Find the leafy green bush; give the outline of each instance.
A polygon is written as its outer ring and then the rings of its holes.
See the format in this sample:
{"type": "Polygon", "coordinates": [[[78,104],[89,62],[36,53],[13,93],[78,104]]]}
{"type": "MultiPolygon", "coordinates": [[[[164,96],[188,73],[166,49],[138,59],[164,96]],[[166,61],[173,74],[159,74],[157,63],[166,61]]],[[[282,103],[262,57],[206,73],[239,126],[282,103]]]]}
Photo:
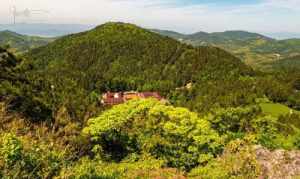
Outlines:
{"type": "Polygon", "coordinates": [[[224,134],[232,132],[236,133],[239,132],[249,132],[254,129],[251,123],[261,112],[261,109],[257,106],[249,106],[245,107],[229,108],[216,110],[213,114],[208,117],[208,119],[212,124],[213,128],[219,132],[220,134],[224,134]]]}
{"type": "Polygon", "coordinates": [[[23,147],[21,141],[14,135],[9,133],[7,134],[3,134],[5,135],[1,136],[0,149],[0,160],[3,160],[5,165],[5,167],[10,167],[16,163],[17,161],[22,159],[22,151],[23,147]]]}
{"type": "Polygon", "coordinates": [[[5,134],[1,137],[0,148],[0,172],[3,177],[12,178],[17,176],[20,178],[50,178],[56,175],[59,171],[64,161],[64,151],[57,151],[49,148],[49,144],[38,143],[38,145],[31,145],[28,147],[24,146],[29,142],[9,133],[5,134]]]}
{"type": "Polygon", "coordinates": [[[261,170],[259,165],[256,159],[255,149],[251,146],[253,142],[253,137],[250,137],[243,140],[239,139],[231,142],[227,145],[224,151],[223,155],[213,160],[204,167],[201,166],[192,170],[189,174],[189,178],[214,179],[225,179],[229,178],[236,179],[253,178],[257,178],[261,175],[261,170]]]}
{"type": "MultiPolygon", "coordinates": [[[[102,161],[98,160],[91,160],[87,158],[83,158],[71,166],[69,166],[63,169],[62,170],[57,178],[83,179],[87,178],[108,179],[136,178],[150,178],[151,175],[155,175],[156,171],[160,171],[156,175],[173,176],[177,174],[176,170],[171,171],[167,172],[165,170],[161,169],[162,165],[162,161],[152,159],[148,159],[143,161],[139,161],[131,163],[126,162],[118,163],[106,163],[102,161]]],[[[152,176],[151,178],[156,178],[152,176]]]]}
{"type": "Polygon", "coordinates": [[[145,100],[133,100],[121,105],[115,106],[98,117],[90,119],[87,126],[82,133],[89,135],[96,148],[95,151],[99,151],[98,153],[103,158],[120,161],[135,153],[139,158],[144,155],[148,154],[156,158],[162,159],[168,167],[182,168],[188,170],[197,165],[205,163],[211,159],[215,155],[219,152],[222,144],[221,139],[215,131],[211,129],[209,122],[199,118],[197,114],[189,111],[184,108],[177,108],[165,105],[160,102],[153,99],[145,100]]]}
{"type": "Polygon", "coordinates": [[[252,134],[256,136],[257,142],[259,144],[270,149],[284,148],[285,149],[297,149],[298,147],[297,137],[299,134],[300,125],[299,122],[299,116],[296,114],[287,115],[278,117],[277,115],[272,116],[264,114],[260,107],[257,105],[249,105],[251,106],[239,107],[235,108],[217,109],[211,114],[205,118],[210,122],[212,126],[221,136],[225,137],[227,142],[229,142],[238,138],[242,139],[248,134],[252,134]]]}

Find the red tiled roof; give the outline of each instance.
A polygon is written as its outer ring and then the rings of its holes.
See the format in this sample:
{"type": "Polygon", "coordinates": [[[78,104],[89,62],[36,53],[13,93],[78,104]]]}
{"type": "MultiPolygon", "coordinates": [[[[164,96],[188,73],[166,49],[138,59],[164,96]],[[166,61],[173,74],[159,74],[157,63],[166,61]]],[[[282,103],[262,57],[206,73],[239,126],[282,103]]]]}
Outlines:
{"type": "Polygon", "coordinates": [[[143,98],[148,98],[153,97],[160,100],[163,98],[156,92],[143,92],[139,94],[141,95],[140,96],[143,98]]]}
{"type": "Polygon", "coordinates": [[[140,93],[136,92],[118,92],[114,93],[110,92],[108,92],[103,95],[102,103],[106,104],[107,105],[115,105],[123,103],[126,101],[133,99],[135,99],[135,94],[136,96],[136,98],[155,98],[159,100],[160,100],[164,99],[158,94],[160,93],[154,92],[144,92],[140,93]]]}
{"type": "Polygon", "coordinates": [[[125,101],[121,98],[106,98],[108,99],[104,99],[104,103],[107,104],[111,104],[112,105],[116,104],[120,104],[124,102],[125,101]]]}

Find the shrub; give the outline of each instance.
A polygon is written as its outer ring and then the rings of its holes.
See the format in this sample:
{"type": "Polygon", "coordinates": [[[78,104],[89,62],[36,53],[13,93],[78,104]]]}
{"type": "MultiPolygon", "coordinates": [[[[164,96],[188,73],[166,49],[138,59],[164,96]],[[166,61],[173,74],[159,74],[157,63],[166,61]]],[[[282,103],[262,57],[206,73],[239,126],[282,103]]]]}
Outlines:
{"type": "Polygon", "coordinates": [[[88,120],[88,126],[83,130],[83,134],[87,134],[100,152],[96,152],[102,157],[109,160],[115,160],[119,161],[134,153],[138,156],[149,154],[154,157],[164,160],[166,166],[180,168],[188,170],[199,164],[204,163],[211,159],[214,155],[221,151],[221,142],[220,138],[216,132],[210,128],[210,123],[203,119],[199,118],[197,114],[190,111],[184,108],[177,108],[165,105],[153,99],[146,100],[133,100],[121,105],[115,106],[98,117],[88,120]]]}
{"type": "Polygon", "coordinates": [[[240,139],[230,142],[226,147],[223,155],[213,160],[204,167],[201,166],[192,170],[189,174],[189,177],[192,178],[211,179],[212,178],[216,179],[231,178],[235,179],[252,178],[257,178],[261,175],[261,170],[259,165],[256,159],[255,149],[251,147],[252,141],[246,138],[245,140],[240,140],[240,139]]]}
{"type": "Polygon", "coordinates": [[[150,178],[151,175],[166,175],[173,176],[178,174],[176,170],[172,170],[165,173],[161,172],[155,173],[158,171],[166,171],[160,168],[163,166],[161,161],[153,159],[149,159],[142,161],[132,162],[134,163],[123,162],[118,164],[116,163],[106,163],[102,161],[98,160],[92,160],[87,158],[83,158],[74,164],[63,169],[62,170],[57,178],[85,179],[86,178],[108,179],[129,178],[150,178]]]}
{"type": "Polygon", "coordinates": [[[4,134],[1,138],[0,149],[0,160],[3,160],[6,167],[10,167],[16,163],[17,161],[22,159],[22,151],[23,147],[20,140],[14,135],[9,133],[8,134],[4,134]]]}
{"type": "Polygon", "coordinates": [[[260,108],[257,106],[249,106],[247,107],[228,108],[226,109],[219,109],[214,111],[213,115],[209,116],[208,119],[212,124],[213,128],[219,132],[220,134],[224,134],[232,132],[236,133],[241,132],[250,132],[254,129],[251,123],[253,119],[255,119],[261,112],[260,108]]]}
{"type": "Polygon", "coordinates": [[[20,178],[50,178],[56,175],[59,171],[64,161],[64,152],[56,150],[49,146],[42,143],[34,144],[33,140],[28,148],[26,145],[28,142],[27,140],[19,138],[12,134],[8,133],[9,134],[5,134],[1,137],[0,154],[0,172],[2,176],[6,178],[15,178],[16,175],[20,178]]]}

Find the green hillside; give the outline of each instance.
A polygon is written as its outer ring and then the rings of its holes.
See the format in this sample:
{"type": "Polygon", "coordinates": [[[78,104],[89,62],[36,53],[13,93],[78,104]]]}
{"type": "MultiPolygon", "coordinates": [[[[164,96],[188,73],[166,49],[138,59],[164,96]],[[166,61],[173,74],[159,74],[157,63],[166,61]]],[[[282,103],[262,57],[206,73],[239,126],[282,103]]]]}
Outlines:
{"type": "Polygon", "coordinates": [[[300,40],[298,39],[277,40],[255,33],[248,32],[244,31],[229,31],[213,33],[209,33],[201,32],[193,34],[188,35],[180,34],[174,32],[157,30],[156,32],[161,34],[167,36],[177,39],[181,39],[183,42],[197,46],[210,45],[219,47],[229,51],[246,62],[246,64],[250,65],[256,68],[264,67],[264,63],[271,62],[279,60],[300,54],[300,40]]]}
{"type": "Polygon", "coordinates": [[[162,35],[167,36],[174,38],[181,38],[185,40],[198,41],[203,41],[207,43],[217,43],[233,41],[243,41],[256,39],[260,39],[273,40],[272,38],[267,37],[260,34],[243,31],[235,31],[215,32],[211,33],[203,32],[199,32],[191,34],[183,34],[176,32],[173,31],[159,30],[154,29],[151,31],[159,33],[162,35]]]}
{"type": "Polygon", "coordinates": [[[253,48],[254,51],[258,53],[272,53],[276,52],[283,56],[284,57],[290,56],[294,56],[300,53],[299,46],[300,48],[300,39],[289,39],[285,40],[281,40],[277,41],[269,42],[265,44],[259,45],[255,48],[253,48]]]}
{"type": "Polygon", "coordinates": [[[293,113],[297,113],[297,111],[295,111],[288,107],[284,105],[280,104],[276,103],[278,104],[272,103],[261,103],[260,106],[261,107],[263,112],[267,114],[271,115],[275,117],[278,117],[282,115],[287,115],[293,113]]]}
{"type": "Polygon", "coordinates": [[[272,39],[256,33],[252,33],[244,31],[224,31],[226,32],[221,32],[209,33],[201,32],[193,34],[187,36],[187,39],[191,41],[194,45],[199,45],[197,44],[202,42],[201,41],[205,42],[211,45],[225,45],[227,42],[227,45],[239,45],[246,41],[250,41],[255,39],[259,39],[272,40],[272,39]]]}
{"type": "Polygon", "coordinates": [[[34,48],[42,46],[47,44],[50,42],[54,41],[54,38],[45,38],[39,37],[29,36],[18,34],[14,32],[10,31],[0,31],[0,46],[6,46],[8,45],[17,52],[24,52],[34,48]]]}
{"type": "Polygon", "coordinates": [[[225,71],[237,70],[236,73],[240,73],[251,70],[238,59],[226,52],[220,49],[212,47],[206,47],[194,48],[190,46],[182,44],[174,40],[150,32],[146,30],[130,24],[114,23],[109,23],[98,27],[90,31],[64,37],[47,46],[35,49],[28,53],[26,57],[34,62],[35,67],[40,68],[46,68],[57,63],[63,63],[56,67],[67,65],[74,70],[79,70],[88,73],[95,73],[94,68],[101,66],[102,71],[97,73],[110,78],[121,77],[125,79],[132,77],[144,79],[148,80],[169,79],[176,77],[176,86],[184,85],[187,82],[197,78],[198,74],[206,65],[210,65],[214,63],[219,63],[224,65],[217,71],[227,70],[225,71]],[[181,70],[183,74],[175,73],[181,70]],[[101,73],[111,74],[107,76],[101,73]],[[157,73],[153,74],[154,68],[157,73]]]}
{"type": "Polygon", "coordinates": [[[270,63],[266,63],[265,66],[269,69],[281,70],[285,70],[296,71],[300,69],[300,55],[296,56],[295,56],[287,58],[270,63]]]}
{"type": "Polygon", "coordinates": [[[269,71],[275,71],[279,72],[281,71],[288,72],[290,76],[296,79],[299,75],[300,63],[300,55],[296,55],[291,57],[285,58],[278,60],[270,62],[266,62],[262,64],[264,70],[269,71]]]}

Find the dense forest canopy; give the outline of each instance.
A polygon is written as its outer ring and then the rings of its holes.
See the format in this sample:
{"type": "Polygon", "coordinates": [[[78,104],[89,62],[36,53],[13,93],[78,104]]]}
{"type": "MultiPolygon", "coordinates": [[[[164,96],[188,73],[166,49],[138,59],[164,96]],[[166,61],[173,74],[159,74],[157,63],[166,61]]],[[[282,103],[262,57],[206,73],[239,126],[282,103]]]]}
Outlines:
{"type": "MultiPolygon", "coordinates": [[[[66,106],[73,118],[81,118],[86,112],[87,106],[91,104],[91,100],[102,93],[108,91],[122,91],[127,90],[150,91],[159,91],[164,97],[172,96],[172,91],[176,92],[176,88],[184,86],[188,83],[195,83],[195,86],[213,81],[225,81],[231,79],[237,79],[243,76],[250,76],[254,74],[253,70],[245,65],[238,59],[230,54],[218,48],[212,47],[204,47],[194,48],[190,46],[182,44],[172,39],[158,35],[149,31],[130,24],[116,23],[109,23],[100,26],[90,31],[72,35],[61,38],[46,46],[35,49],[25,55],[24,60],[20,66],[20,70],[24,70],[19,75],[25,75],[28,82],[26,89],[22,89],[20,93],[26,93],[31,101],[33,98],[37,104],[41,103],[44,109],[49,109],[54,114],[60,106],[66,106]],[[27,93],[24,90],[36,91],[34,94],[27,93]]],[[[21,103],[18,107],[26,110],[28,103],[21,103]]],[[[217,84],[211,83],[209,84],[214,86],[217,84]]],[[[202,86],[204,91],[206,86],[202,86]]],[[[31,106],[30,109],[36,109],[31,106]]]]}

